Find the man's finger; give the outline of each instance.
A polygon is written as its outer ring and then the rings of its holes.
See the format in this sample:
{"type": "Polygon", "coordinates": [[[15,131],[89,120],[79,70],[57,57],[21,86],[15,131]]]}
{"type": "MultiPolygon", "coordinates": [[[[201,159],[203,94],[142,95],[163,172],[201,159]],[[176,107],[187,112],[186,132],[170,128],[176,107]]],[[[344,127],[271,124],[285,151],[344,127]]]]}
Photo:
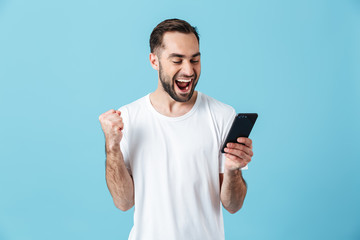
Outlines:
{"type": "Polygon", "coordinates": [[[250,160],[252,156],[252,151],[249,155],[247,152],[233,148],[226,148],[224,149],[226,153],[230,154],[242,159],[246,160],[250,160]]]}
{"type": "Polygon", "coordinates": [[[252,148],[252,140],[250,138],[240,137],[237,139],[238,142],[244,144],[249,147],[252,148]]]}
{"type": "Polygon", "coordinates": [[[120,131],[122,131],[124,127],[124,125],[121,119],[119,126],[120,131]]]}
{"type": "Polygon", "coordinates": [[[236,149],[242,151],[243,151],[252,157],[253,155],[253,153],[252,148],[249,147],[245,145],[237,143],[229,143],[228,142],[227,147],[231,149],[236,149]]]}

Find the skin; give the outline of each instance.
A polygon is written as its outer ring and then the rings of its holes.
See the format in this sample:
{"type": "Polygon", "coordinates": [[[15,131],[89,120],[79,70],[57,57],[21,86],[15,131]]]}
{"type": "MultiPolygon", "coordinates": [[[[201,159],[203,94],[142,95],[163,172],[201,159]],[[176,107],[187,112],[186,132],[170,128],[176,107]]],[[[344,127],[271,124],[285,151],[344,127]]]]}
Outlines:
{"type": "Polygon", "coordinates": [[[154,93],[150,93],[150,100],[155,109],[163,115],[171,117],[177,117],[185,114],[190,110],[196,101],[197,93],[194,89],[200,76],[201,68],[199,45],[194,34],[185,34],[177,32],[168,32],[163,35],[163,43],[164,47],[160,49],[156,49],[154,53],[150,53],[149,59],[152,67],[158,71],[158,86],[154,93]],[[191,89],[185,94],[180,92],[176,86],[174,81],[176,78],[185,79],[193,79],[193,83],[191,89]],[[161,82],[161,79],[171,86],[178,100],[172,98],[165,90],[161,82]],[[178,58],[175,54],[184,56],[178,58]]]}
{"type": "MultiPolygon", "coordinates": [[[[163,44],[161,48],[155,49],[154,53],[150,53],[149,59],[152,67],[158,71],[158,86],[156,90],[150,94],[150,100],[154,108],[160,113],[166,116],[173,117],[181,116],[190,111],[196,101],[197,95],[195,88],[200,76],[201,70],[201,62],[198,41],[193,33],[186,34],[178,32],[166,32],[163,37],[163,44]],[[188,91],[182,93],[175,83],[175,79],[191,79],[192,83],[188,91]]],[[[116,206],[123,211],[130,209],[134,204],[134,185],[132,177],[126,169],[120,147],[120,142],[122,138],[122,130],[124,126],[120,112],[112,109],[100,115],[99,119],[105,136],[106,144],[105,142],[107,156],[106,163],[106,178],[107,184],[116,206]]],[[[224,174],[219,174],[220,188],[220,198],[223,205],[230,213],[235,213],[242,207],[247,190],[246,183],[239,168],[246,166],[250,162],[253,155],[251,138],[239,138],[237,143],[229,143],[225,149],[226,157],[224,174]]]]}
{"type": "Polygon", "coordinates": [[[124,127],[123,120],[122,122],[121,112],[112,109],[100,115],[99,118],[105,137],[106,161],[106,180],[108,188],[112,196],[115,206],[121,210],[126,211],[131,208],[134,204],[134,185],[132,177],[127,170],[120,147],[120,142],[123,135],[122,131],[124,127]]]}

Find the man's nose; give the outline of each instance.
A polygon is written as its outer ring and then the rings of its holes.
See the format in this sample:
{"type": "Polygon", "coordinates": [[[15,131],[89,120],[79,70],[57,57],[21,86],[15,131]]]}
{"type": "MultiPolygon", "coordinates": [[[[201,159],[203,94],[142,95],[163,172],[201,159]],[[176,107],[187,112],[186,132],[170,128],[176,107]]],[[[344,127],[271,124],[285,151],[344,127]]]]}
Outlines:
{"type": "Polygon", "coordinates": [[[189,61],[185,61],[183,65],[182,73],[187,77],[193,77],[194,75],[194,69],[192,63],[189,61]]]}

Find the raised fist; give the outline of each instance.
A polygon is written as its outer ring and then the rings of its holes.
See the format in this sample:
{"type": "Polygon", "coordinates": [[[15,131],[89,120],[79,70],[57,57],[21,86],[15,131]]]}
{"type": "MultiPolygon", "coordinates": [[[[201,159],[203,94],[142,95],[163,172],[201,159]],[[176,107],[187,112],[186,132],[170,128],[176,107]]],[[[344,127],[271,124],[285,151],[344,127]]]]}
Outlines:
{"type": "Polygon", "coordinates": [[[101,124],[105,137],[107,147],[120,147],[119,145],[123,135],[122,131],[124,126],[121,115],[121,112],[112,109],[104,113],[99,116],[99,120],[101,124]]]}

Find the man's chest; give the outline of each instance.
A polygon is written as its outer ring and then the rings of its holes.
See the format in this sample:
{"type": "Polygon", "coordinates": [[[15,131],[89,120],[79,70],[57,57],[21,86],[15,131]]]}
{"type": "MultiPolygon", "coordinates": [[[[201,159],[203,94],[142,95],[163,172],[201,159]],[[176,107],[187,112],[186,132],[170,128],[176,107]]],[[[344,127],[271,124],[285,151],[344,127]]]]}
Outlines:
{"type": "Polygon", "coordinates": [[[206,179],[206,176],[218,173],[219,161],[219,153],[221,141],[217,129],[211,122],[198,119],[187,120],[189,121],[176,121],[172,122],[154,121],[142,122],[138,124],[136,128],[132,128],[130,135],[131,157],[131,161],[132,169],[144,178],[151,180],[161,178],[166,179],[170,176],[174,178],[178,176],[183,178],[185,176],[191,177],[196,184],[206,179]]]}

